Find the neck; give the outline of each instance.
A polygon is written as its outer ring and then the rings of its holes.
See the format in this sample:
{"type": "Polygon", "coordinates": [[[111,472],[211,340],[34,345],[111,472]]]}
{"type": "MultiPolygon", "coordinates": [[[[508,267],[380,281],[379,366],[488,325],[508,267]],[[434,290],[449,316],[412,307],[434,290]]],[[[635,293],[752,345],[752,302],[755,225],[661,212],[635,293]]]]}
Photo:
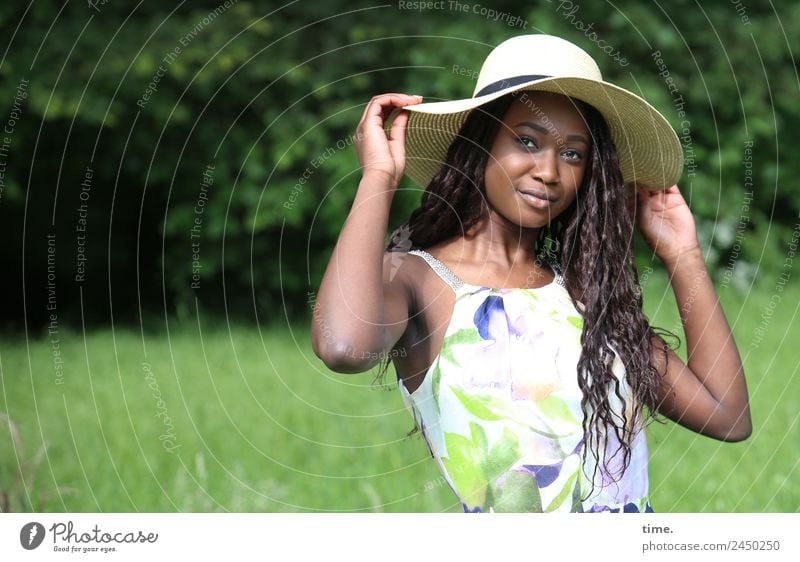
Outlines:
{"type": "Polygon", "coordinates": [[[463,236],[462,256],[466,259],[473,259],[477,262],[490,262],[510,267],[516,264],[528,263],[534,260],[536,256],[536,242],[540,228],[524,228],[512,223],[491,210],[488,214],[463,236]]]}

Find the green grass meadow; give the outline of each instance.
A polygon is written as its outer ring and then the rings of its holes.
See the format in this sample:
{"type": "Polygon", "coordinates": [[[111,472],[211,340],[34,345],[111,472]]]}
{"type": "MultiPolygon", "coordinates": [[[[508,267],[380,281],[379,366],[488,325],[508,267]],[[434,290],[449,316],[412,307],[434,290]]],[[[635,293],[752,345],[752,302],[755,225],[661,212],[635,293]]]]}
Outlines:
{"type": "MultiPolygon", "coordinates": [[[[0,419],[0,503],[9,511],[132,512],[256,511],[261,512],[332,511],[457,512],[462,509],[440,477],[420,435],[406,436],[413,424],[393,383],[390,391],[374,382],[375,374],[342,375],[329,372],[311,352],[307,326],[228,326],[223,319],[202,318],[170,324],[158,333],[110,328],[86,334],[60,328],[57,334],[5,335],[0,343],[1,412],[0,419]],[[63,364],[63,382],[57,385],[52,338],[57,338],[63,364]]],[[[668,421],[649,428],[651,501],[658,512],[796,512],[800,510],[800,449],[797,317],[800,289],[788,285],[768,321],[762,317],[776,291],[768,280],[745,295],[725,287],[719,291],[745,362],[754,420],[754,436],[740,444],[725,444],[697,435],[668,421]]],[[[654,273],[646,282],[646,308],[653,324],[676,331],[678,316],[669,286],[663,276],[654,273]]],[[[386,381],[395,382],[392,369],[386,381]]]]}

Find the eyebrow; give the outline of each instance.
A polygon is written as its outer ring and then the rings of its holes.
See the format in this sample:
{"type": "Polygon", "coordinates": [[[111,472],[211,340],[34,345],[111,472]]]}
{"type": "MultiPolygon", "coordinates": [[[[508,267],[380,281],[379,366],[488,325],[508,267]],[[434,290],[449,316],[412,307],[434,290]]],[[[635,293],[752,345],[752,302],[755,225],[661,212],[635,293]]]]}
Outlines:
{"type": "MultiPolygon", "coordinates": [[[[544,134],[549,134],[550,130],[540,124],[528,121],[524,121],[515,125],[515,127],[519,127],[524,126],[535,130],[540,132],[544,134]]],[[[571,141],[582,142],[589,145],[588,141],[584,136],[577,134],[571,134],[566,137],[566,141],[571,141]]]]}

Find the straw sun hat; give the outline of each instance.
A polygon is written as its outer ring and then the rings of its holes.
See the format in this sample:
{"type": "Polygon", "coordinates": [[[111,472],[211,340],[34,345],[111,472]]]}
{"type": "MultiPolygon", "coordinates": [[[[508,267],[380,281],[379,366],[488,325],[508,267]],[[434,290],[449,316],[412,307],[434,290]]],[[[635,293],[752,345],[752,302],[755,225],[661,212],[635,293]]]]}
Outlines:
{"type": "MultiPolygon", "coordinates": [[[[624,183],[635,182],[648,189],[662,189],[677,183],[683,169],[683,155],[679,139],[663,115],[640,97],[624,89],[604,81],[596,63],[586,52],[566,40],[552,36],[539,34],[517,36],[503,42],[493,49],[483,63],[472,98],[405,106],[410,113],[406,131],[406,175],[424,188],[440,168],[448,149],[470,112],[475,108],[509,93],[524,90],[544,91],[566,95],[594,106],[605,117],[618,153],[624,183]]],[[[391,118],[386,125],[389,131],[391,118]]]]}

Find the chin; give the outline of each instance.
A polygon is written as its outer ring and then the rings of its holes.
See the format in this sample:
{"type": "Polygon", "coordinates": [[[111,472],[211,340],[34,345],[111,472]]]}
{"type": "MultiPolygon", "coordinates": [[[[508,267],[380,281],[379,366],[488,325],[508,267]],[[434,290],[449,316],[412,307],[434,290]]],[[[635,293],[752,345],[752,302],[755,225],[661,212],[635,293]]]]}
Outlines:
{"type": "Polygon", "coordinates": [[[520,207],[511,209],[507,212],[502,211],[494,207],[492,213],[495,218],[521,229],[540,229],[548,225],[561,214],[562,210],[560,208],[556,213],[552,208],[549,210],[539,210],[526,207],[520,207]]]}
{"type": "Polygon", "coordinates": [[[551,221],[546,218],[536,217],[523,217],[517,216],[515,217],[506,217],[506,220],[510,223],[521,229],[540,229],[549,225],[551,221]]]}
{"type": "Polygon", "coordinates": [[[526,209],[522,214],[516,217],[515,223],[524,228],[541,228],[548,225],[560,216],[561,210],[554,211],[552,208],[548,211],[530,211],[526,209]]]}

